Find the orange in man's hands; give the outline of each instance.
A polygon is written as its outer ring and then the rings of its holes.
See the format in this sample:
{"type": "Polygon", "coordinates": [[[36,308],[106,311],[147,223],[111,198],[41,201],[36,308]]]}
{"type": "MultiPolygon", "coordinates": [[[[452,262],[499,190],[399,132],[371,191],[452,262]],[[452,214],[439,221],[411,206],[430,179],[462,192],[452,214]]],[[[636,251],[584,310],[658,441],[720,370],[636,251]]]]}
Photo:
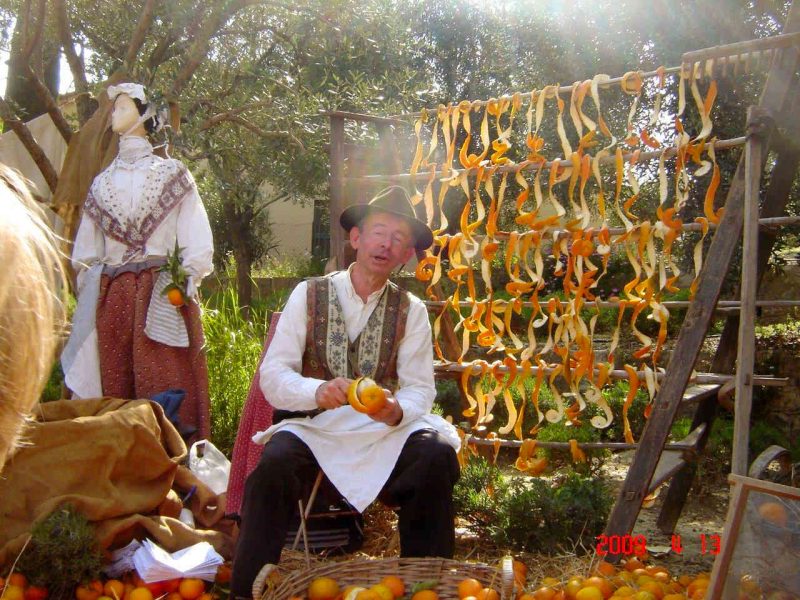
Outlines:
{"type": "Polygon", "coordinates": [[[350,384],[347,395],[349,403],[356,411],[370,415],[375,413],[382,409],[386,404],[386,396],[384,391],[376,382],[369,378],[359,377],[350,384]]]}

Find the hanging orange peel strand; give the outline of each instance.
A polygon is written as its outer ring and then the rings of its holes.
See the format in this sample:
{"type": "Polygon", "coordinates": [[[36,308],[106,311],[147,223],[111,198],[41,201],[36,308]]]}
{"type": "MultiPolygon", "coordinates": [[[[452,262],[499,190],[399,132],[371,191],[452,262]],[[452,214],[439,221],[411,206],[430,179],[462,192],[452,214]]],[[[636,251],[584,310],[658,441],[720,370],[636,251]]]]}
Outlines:
{"type": "Polygon", "coordinates": [[[501,399],[508,417],[499,430],[522,440],[522,425],[529,400],[536,423],[568,419],[577,424],[589,404],[600,410],[589,420],[594,427],[607,427],[614,417],[602,393],[608,384],[622,328],[628,327],[639,344],[632,355],[640,370],[625,366],[631,388],[622,412],[626,440],[633,439],[628,416],[635,393],[643,384],[651,397],[658,391],[659,359],[666,341],[669,312],[663,302],[663,295],[677,291],[680,272],[672,253],[683,232],[683,219],[678,216],[701,178],[706,176],[701,238],[695,245],[693,295],[702,263],[703,241],[711,224],[718,224],[724,209],[714,209],[721,174],[714,155],[711,115],[716,97],[716,83],[710,82],[704,94],[692,68],[678,76],[678,110],[672,121],[675,133],[666,132],[660,104],[668,82],[665,69],[659,68],[656,86],[645,86],[643,73],[631,70],[622,77],[618,88],[632,98],[624,133],[613,133],[601,110],[601,97],[612,84],[607,74],[574,84],[568,98],[554,84],[531,92],[524,119],[514,120],[523,110],[521,94],[480,103],[465,101],[426,113],[415,125],[416,145],[411,169],[413,181],[424,179],[424,188],[414,199],[422,203],[435,232],[434,247],[417,263],[417,277],[428,284],[425,295],[435,299],[434,287],[444,278],[454,286],[433,324],[436,357],[445,362],[439,341],[444,313],[454,314],[455,333],[460,336],[461,387],[469,404],[463,413],[478,427],[492,421],[492,410],[501,399]],[[635,274],[623,287],[607,357],[599,362],[592,348],[602,295],[599,286],[614,251],[622,250],[635,274]],[[658,150],[656,215],[649,219],[641,216],[640,180],[646,171],[639,166],[640,152],[658,150]],[[463,205],[455,234],[445,218],[445,199],[461,188],[463,205]],[[564,299],[540,299],[539,293],[552,278],[559,278],[564,299]],[[701,128],[692,139],[681,122],[690,109],[697,112],[701,128]],[[612,209],[626,231],[615,235],[609,234],[608,194],[613,194],[612,209]],[[493,272],[499,266],[506,271],[505,298],[492,288],[493,272]],[[544,385],[552,392],[553,405],[543,413],[537,400],[544,385]],[[644,317],[657,322],[657,333],[648,335],[639,326],[644,317]],[[476,346],[499,360],[466,359],[476,346]],[[650,92],[655,98],[646,115],[638,111],[650,92]],[[544,134],[543,123],[555,123],[555,137],[544,134]],[[667,160],[674,154],[673,178],[668,177],[667,160]],[[548,254],[556,265],[550,274],[545,269],[548,254]],[[501,232],[501,224],[510,222],[520,228],[501,232]],[[687,108],[686,85],[695,101],[687,108]],[[533,390],[528,394],[524,381],[533,378],[533,390]],[[513,203],[503,203],[511,189],[515,195],[513,203]],[[546,156],[554,147],[561,150],[562,156],[546,156]],[[529,313],[523,312],[523,301],[533,305],[529,313]],[[480,122],[477,139],[471,127],[480,122]],[[611,170],[601,166],[611,160],[611,170]],[[567,407],[566,389],[572,402],[567,407]],[[464,170],[453,168],[456,160],[464,170]],[[517,133],[515,123],[525,130],[517,133]]]}

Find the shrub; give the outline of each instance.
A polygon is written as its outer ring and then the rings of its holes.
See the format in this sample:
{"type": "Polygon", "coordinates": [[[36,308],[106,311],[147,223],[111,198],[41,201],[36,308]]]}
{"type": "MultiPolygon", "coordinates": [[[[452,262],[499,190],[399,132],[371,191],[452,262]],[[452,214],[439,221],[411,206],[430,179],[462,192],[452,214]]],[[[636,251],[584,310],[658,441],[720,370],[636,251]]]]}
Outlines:
{"type": "Polygon", "coordinates": [[[495,524],[498,508],[495,497],[504,485],[500,469],[483,458],[477,457],[471,460],[462,468],[460,477],[453,491],[453,500],[456,513],[466,521],[475,532],[483,537],[487,536],[495,524]]]}
{"type": "Polygon", "coordinates": [[[457,515],[466,521],[475,533],[483,539],[490,539],[499,546],[521,551],[535,551],[552,554],[563,551],[588,552],[593,549],[595,537],[603,531],[613,500],[611,491],[604,481],[594,478],[587,478],[572,472],[559,481],[551,483],[543,479],[514,474],[504,477],[499,468],[482,459],[474,459],[463,469],[461,478],[453,491],[457,515]]]}
{"type": "Polygon", "coordinates": [[[580,554],[593,551],[596,536],[603,532],[612,502],[611,490],[602,480],[584,477],[574,472],[568,474],[561,482],[551,485],[540,479],[515,478],[511,482],[501,501],[500,516],[502,525],[495,533],[495,540],[500,545],[507,545],[517,550],[534,551],[551,554],[561,551],[574,551],[580,554]]]}
{"type": "Polygon", "coordinates": [[[17,570],[25,575],[32,584],[47,587],[49,591],[49,598],[54,600],[72,598],[75,586],[99,578],[103,562],[103,554],[97,544],[94,534],[94,529],[83,515],[79,513],[71,506],[65,505],[52,513],[33,527],[30,542],[21,555],[17,564],[17,570]]]}

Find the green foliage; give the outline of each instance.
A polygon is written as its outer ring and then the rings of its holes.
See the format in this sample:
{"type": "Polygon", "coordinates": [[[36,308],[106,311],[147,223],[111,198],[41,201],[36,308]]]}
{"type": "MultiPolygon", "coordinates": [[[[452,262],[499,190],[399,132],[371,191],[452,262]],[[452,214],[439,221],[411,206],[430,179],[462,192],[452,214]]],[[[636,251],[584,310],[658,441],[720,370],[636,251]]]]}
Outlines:
{"type": "Polygon", "coordinates": [[[279,278],[306,278],[323,274],[325,264],[320,258],[307,254],[282,254],[279,258],[269,256],[264,259],[254,273],[254,277],[279,278]]]}
{"type": "Polygon", "coordinates": [[[613,501],[611,491],[603,481],[571,473],[561,480],[551,483],[542,479],[523,476],[516,474],[504,477],[499,469],[483,459],[473,459],[462,471],[462,475],[454,491],[454,500],[457,514],[469,523],[474,532],[482,538],[492,540],[499,546],[521,551],[534,551],[552,554],[562,551],[588,552],[592,550],[595,536],[602,532],[613,501]]]}
{"type": "MultiPolygon", "coordinates": [[[[607,401],[614,415],[614,419],[609,427],[602,431],[602,438],[607,441],[618,442],[625,442],[624,438],[622,414],[623,405],[628,393],[629,385],[628,381],[617,381],[603,389],[603,395],[607,401]]],[[[628,412],[628,418],[634,437],[637,441],[645,426],[644,410],[649,402],[649,397],[645,389],[640,388],[637,393],[628,412]]]]}
{"type": "Polygon", "coordinates": [[[791,319],[780,323],[765,325],[760,325],[756,327],[756,337],[759,344],[767,347],[772,346],[778,346],[783,347],[790,346],[795,347],[800,345],[800,319],[791,319]]]}
{"type": "Polygon", "coordinates": [[[280,310],[285,302],[285,293],[269,299],[266,303],[253,306],[249,320],[244,318],[238,304],[238,298],[235,288],[230,287],[224,291],[211,297],[204,303],[203,324],[206,341],[206,352],[209,375],[209,391],[211,402],[211,428],[213,441],[217,447],[227,455],[231,455],[240,417],[250,384],[256,370],[268,327],[269,317],[274,310],[280,310]]]}
{"type": "Polygon", "coordinates": [[[435,406],[440,410],[442,415],[452,416],[454,423],[460,423],[466,419],[462,414],[463,408],[462,401],[458,383],[451,379],[437,379],[435,383],[437,391],[435,401],[435,406]]]}
{"type": "Polygon", "coordinates": [[[495,524],[498,510],[497,494],[502,492],[504,484],[500,469],[483,458],[472,458],[461,471],[460,477],[453,491],[453,497],[454,507],[457,515],[466,520],[477,534],[483,537],[490,533],[495,524]]]}
{"type": "Polygon", "coordinates": [[[64,380],[64,376],[60,361],[61,360],[55,360],[50,374],[40,397],[40,402],[46,402],[62,399],[62,388],[64,380]]]}
{"type": "Polygon", "coordinates": [[[502,531],[496,534],[497,541],[518,550],[531,551],[540,551],[546,554],[553,554],[562,551],[574,551],[579,554],[593,551],[595,538],[604,529],[613,499],[610,488],[600,479],[583,477],[576,473],[569,473],[563,480],[552,486],[542,480],[513,478],[503,499],[500,520],[502,531]]]}
{"type": "MultiPolygon", "coordinates": [[[[590,424],[588,414],[586,418],[581,417],[581,422],[578,426],[573,425],[566,419],[556,423],[547,423],[538,433],[536,437],[539,442],[568,442],[572,439],[576,439],[579,443],[596,442],[600,441],[601,431],[590,424]]],[[[551,463],[570,465],[578,473],[587,475],[600,466],[601,460],[609,454],[607,450],[597,449],[583,449],[588,459],[586,463],[573,462],[569,450],[557,450],[542,448],[541,450],[551,463]]]]}
{"type": "Polygon", "coordinates": [[[17,564],[17,570],[25,574],[32,584],[47,587],[50,595],[54,600],[72,598],[74,586],[99,578],[103,562],[103,554],[96,541],[93,527],[82,514],[70,505],[65,505],[52,513],[33,527],[29,544],[21,555],[17,564]]]}
{"type": "MultiPolygon", "coordinates": [[[[694,491],[707,494],[713,487],[712,483],[724,480],[730,471],[734,430],[734,420],[728,415],[720,415],[714,420],[705,450],[700,457],[694,491]]],[[[749,430],[749,453],[748,464],[752,462],[758,455],[771,445],[779,445],[790,451],[794,460],[800,459],[800,442],[792,439],[770,422],[764,419],[754,419],[749,430]]],[[[683,417],[675,420],[670,433],[671,440],[676,441],[681,440],[689,434],[691,427],[691,418],[683,417]]]]}

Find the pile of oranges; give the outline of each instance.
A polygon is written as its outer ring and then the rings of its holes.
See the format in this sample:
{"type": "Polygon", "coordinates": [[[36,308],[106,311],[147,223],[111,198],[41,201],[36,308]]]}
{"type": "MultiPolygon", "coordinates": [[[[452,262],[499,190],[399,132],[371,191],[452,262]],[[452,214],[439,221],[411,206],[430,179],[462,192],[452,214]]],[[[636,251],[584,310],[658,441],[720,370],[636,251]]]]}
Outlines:
{"type": "MultiPolygon", "coordinates": [[[[74,594],[75,600],[212,600],[216,597],[207,589],[207,585],[203,580],[194,578],[181,578],[151,583],[144,582],[134,571],[120,579],[96,580],[76,586],[74,594]]],[[[11,573],[6,581],[0,576],[0,600],[47,600],[49,593],[47,588],[29,584],[26,576],[20,573],[11,573]]],[[[225,585],[230,579],[230,566],[223,565],[218,570],[216,582],[225,585]]]]}
{"type": "Polygon", "coordinates": [[[587,577],[574,576],[564,581],[547,577],[542,579],[536,589],[517,595],[517,600],[704,600],[711,577],[707,572],[692,576],[685,575],[674,579],[665,568],[657,566],[647,566],[637,558],[629,558],[621,568],[602,561],[596,565],[592,574],[587,577]]]}
{"type": "MultiPolygon", "coordinates": [[[[514,596],[516,600],[704,600],[710,581],[710,575],[706,573],[690,576],[673,577],[665,568],[653,565],[648,566],[636,558],[630,558],[619,567],[602,561],[595,565],[591,574],[585,577],[575,576],[564,579],[546,577],[537,582],[528,582],[527,569],[523,562],[514,561],[514,596]]],[[[443,590],[441,585],[415,585],[408,589],[402,579],[396,576],[389,576],[374,584],[342,587],[332,577],[318,577],[311,582],[305,596],[294,596],[289,600],[397,600],[404,597],[410,600],[434,600],[457,597],[461,600],[500,600],[500,591],[473,578],[463,578],[454,589],[443,590]]]]}

